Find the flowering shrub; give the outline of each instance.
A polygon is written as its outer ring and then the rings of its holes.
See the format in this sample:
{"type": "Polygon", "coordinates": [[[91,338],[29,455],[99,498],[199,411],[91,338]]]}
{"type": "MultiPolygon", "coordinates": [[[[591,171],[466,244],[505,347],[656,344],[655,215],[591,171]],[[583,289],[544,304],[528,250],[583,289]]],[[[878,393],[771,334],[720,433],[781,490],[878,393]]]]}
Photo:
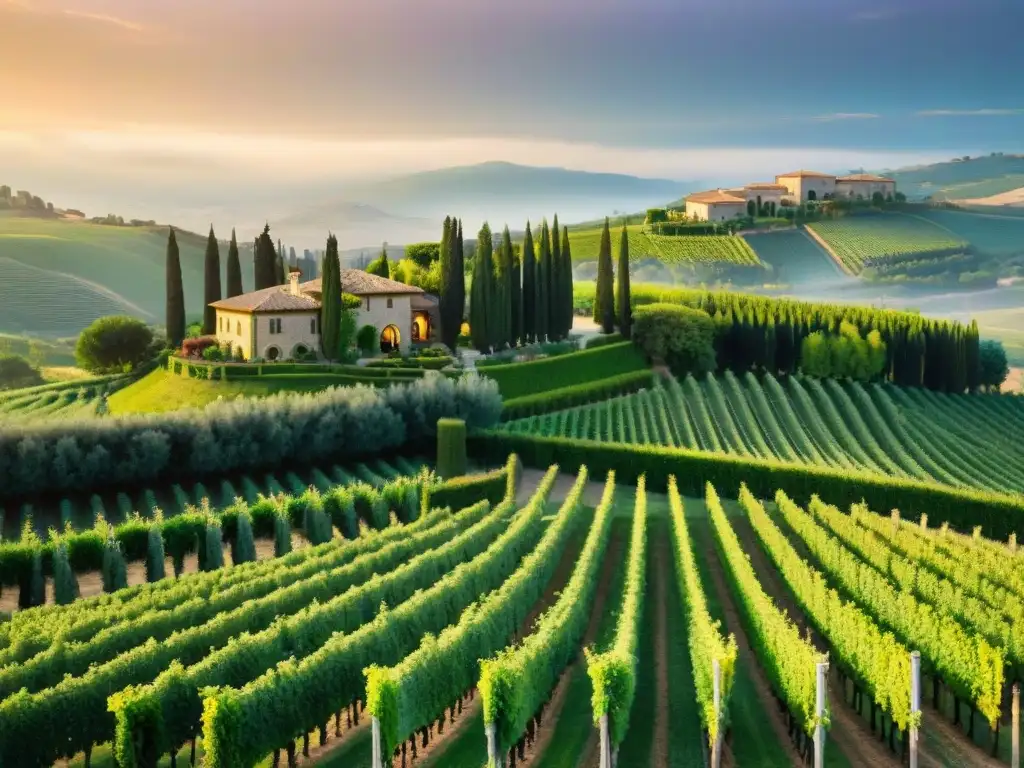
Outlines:
{"type": "Polygon", "coordinates": [[[203,357],[205,350],[211,347],[216,347],[218,343],[215,337],[209,336],[203,336],[194,338],[187,338],[183,340],[181,350],[182,356],[186,358],[198,359],[203,357]]]}

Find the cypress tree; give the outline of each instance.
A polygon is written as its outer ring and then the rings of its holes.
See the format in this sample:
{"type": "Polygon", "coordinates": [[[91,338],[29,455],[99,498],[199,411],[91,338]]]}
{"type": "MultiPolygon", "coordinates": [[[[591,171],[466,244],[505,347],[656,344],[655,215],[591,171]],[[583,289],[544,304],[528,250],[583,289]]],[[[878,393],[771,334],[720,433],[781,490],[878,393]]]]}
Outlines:
{"type": "Polygon", "coordinates": [[[155,582],[165,578],[165,552],[161,530],[159,524],[152,524],[148,530],[147,551],[145,565],[147,582],[155,582]]]}
{"type": "Polygon", "coordinates": [[[465,263],[465,252],[463,234],[463,227],[461,219],[459,219],[456,232],[455,251],[455,261],[459,265],[455,272],[456,276],[456,283],[458,298],[457,306],[461,307],[461,320],[459,324],[459,332],[461,335],[462,329],[462,322],[467,318],[467,293],[465,279],[466,266],[465,263]]]}
{"type": "Polygon", "coordinates": [[[110,593],[127,587],[127,577],[126,564],[119,544],[112,535],[107,539],[103,554],[101,572],[104,592],[110,593]]]}
{"type": "Polygon", "coordinates": [[[18,606],[21,607],[30,607],[39,606],[45,604],[45,578],[43,573],[42,558],[42,554],[37,548],[32,557],[32,564],[30,580],[29,597],[29,602],[27,606],[18,606]]]}
{"type": "Polygon", "coordinates": [[[238,247],[235,230],[233,229],[228,253],[226,273],[226,290],[225,297],[229,298],[240,295],[244,292],[238,247]]]}
{"type": "Polygon", "coordinates": [[[550,232],[545,218],[541,225],[539,252],[535,283],[535,305],[537,341],[546,341],[550,333],[548,310],[549,310],[548,290],[550,282],[551,265],[550,232]]]}
{"type": "Polygon", "coordinates": [[[345,351],[341,349],[341,332],[342,292],[337,238],[331,233],[328,238],[321,268],[321,305],[320,316],[321,350],[325,357],[330,360],[342,359],[345,351]]]}
{"type": "Polygon", "coordinates": [[[55,602],[59,605],[66,605],[75,601],[80,595],[78,582],[69,562],[67,549],[64,543],[60,542],[55,549],[53,556],[54,584],[54,594],[55,602]]]}
{"type": "Polygon", "coordinates": [[[513,251],[511,277],[511,290],[510,294],[511,306],[511,346],[516,346],[524,340],[523,323],[523,316],[522,269],[522,253],[516,255],[513,251]]]}
{"type": "Polygon", "coordinates": [[[444,220],[442,237],[440,243],[440,256],[441,282],[439,299],[440,333],[441,342],[454,353],[457,347],[457,341],[461,326],[463,308],[459,303],[461,299],[458,284],[464,282],[461,265],[456,257],[457,241],[457,222],[450,216],[444,220]]]}
{"type": "Polygon", "coordinates": [[[536,261],[531,226],[528,220],[526,227],[522,250],[521,326],[522,343],[530,343],[536,340],[536,261]]]}
{"type": "Polygon", "coordinates": [[[218,522],[211,520],[207,523],[202,544],[204,556],[201,560],[200,567],[202,571],[211,571],[223,567],[224,563],[222,536],[222,530],[218,522]]]}
{"type": "Polygon", "coordinates": [[[289,553],[292,549],[291,534],[291,525],[284,511],[282,510],[274,517],[274,531],[275,557],[280,557],[289,553]]]}
{"type": "Polygon", "coordinates": [[[497,254],[496,277],[494,306],[497,316],[496,329],[497,327],[496,346],[502,348],[506,345],[510,347],[514,346],[515,342],[513,335],[512,300],[513,263],[514,259],[512,242],[509,229],[507,225],[503,229],[502,239],[497,254]]]}
{"type": "Polygon", "coordinates": [[[492,235],[488,223],[484,222],[478,234],[472,280],[470,302],[470,328],[473,346],[482,353],[491,351],[494,339],[493,332],[491,303],[494,296],[493,284],[494,274],[492,257],[493,251],[492,235]]]}
{"type": "Polygon", "coordinates": [[[280,272],[277,263],[277,256],[274,250],[274,245],[269,234],[269,224],[266,224],[263,233],[255,240],[255,252],[254,267],[255,289],[260,290],[278,285],[280,272]]]}
{"type": "Polygon", "coordinates": [[[597,282],[594,306],[594,321],[601,325],[603,333],[608,334],[614,331],[615,318],[613,272],[610,238],[609,221],[606,217],[601,236],[599,252],[597,282]]]}
{"type": "Polygon", "coordinates": [[[232,543],[231,551],[232,563],[236,564],[255,561],[257,559],[256,550],[250,515],[245,511],[240,511],[237,517],[235,537],[232,543]]]}
{"type": "Polygon", "coordinates": [[[219,246],[212,225],[211,225],[206,248],[204,267],[204,317],[203,332],[207,335],[216,334],[216,311],[211,304],[222,299],[219,246]]]}
{"type": "Polygon", "coordinates": [[[565,335],[568,336],[572,330],[574,318],[574,303],[572,263],[568,228],[563,226],[561,251],[562,261],[561,282],[562,298],[563,326],[565,335]]]}
{"type": "Polygon", "coordinates": [[[564,337],[562,309],[561,283],[562,261],[561,255],[560,232],[557,214],[555,214],[552,223],[551,240],[550,268],[548,273],[547,296],[548,302],[547,319],[549,336],[556,339],[560,339],[564,337]]]}
{"type": "Polygon", "coordinates": [[[618,283],[617,298],[618,306],[616,311],[620,332],[624,339],[631,339],[631,325],[632,327],[630,276],[629,271],[629,255],[628,234],[625,224],[621,233],[619,261],[617,279],[618,283]]]}
{"type": "Polygon", "coordinates": [[[179,348],[185,336],[185,309],[179,250],[173,228],[170,228],[166,252],[166,333],[168,346],[172,348],[179,348]]]}

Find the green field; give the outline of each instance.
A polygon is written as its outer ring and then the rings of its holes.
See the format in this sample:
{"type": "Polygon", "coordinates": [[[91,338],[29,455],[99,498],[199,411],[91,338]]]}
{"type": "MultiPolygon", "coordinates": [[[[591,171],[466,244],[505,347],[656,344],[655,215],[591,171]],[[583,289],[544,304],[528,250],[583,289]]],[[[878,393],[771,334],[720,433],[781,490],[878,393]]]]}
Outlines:
{"type": "MultiPolygon", "coordinates": [[[[0,287],[0,331],[55,337],[74,335],[100,315],[130,314],[154,323],[162,323],[165,304],[164,274],[167,233],[165,228],[109,226],[75,221],[18,216],[0,212],[0,264],[8,275],[0,287]]],[[[187,312],[194,317],[202,312],[204,237],[179,231],[178,239],[187,312]]],[[[243,282],[251,290],[253,272],[243,264],[243,282]]],[[[226,264],[227,248],[221,245],[222,270],[226,264]]]]}
{"type": "Polygon", "coordinates": [[[853,275],[867,267],[880,263],[893,263],[911,257],[948,254],[966,249],[970,245],[967,241],[940,226],[919,218],[900,214],[885,214],[869,216],[853,216],[807,224],[808,228],[825,242],[843,267],[853,275]]]}
{"type": "MultiPolygon", "coordinates": [[[[743,238],[725,235],[704,235],[668,236],[645,233],[643,225],[628,225],[630,260],[657,259],[667,264],[722,264],[757,267],[761,264],[756,255],[743,238]]],[[[601,229],[584,230],[570,230],[570,243],[573,261],[597,261],[600,247],[601,229]]],[[[613,259],[617,260],[621,241],[620,230],[613,229],[611,239],[613,259]]]]}
{"type": "Polygon", "coordinates": [[[767,233],[743,235],[747,242],[770,271],[771,281],[775,284],[794,286],[818,283],[832,283],[849,281],[848,277],[825,250],[802,230],[792,229],[767,233]]]}
{"type": "Polygon", "coordinates": [[[768,374],[759,379],[749,372],[740,378],[729,372],[698,381],[691,377],[601,403],[504,423],[501,428],[514,434],[535,434],[604,441],[660,445],[833,468],[843,471],[868,471],[890,476],[1000,492],[1024,492],[1024,454],[1007,435],[1007,425],[1024,425],[1024,401],[997,397],[940,394],[923,390],[789,376],[781,382],[768,374]]]}
{"type": "Polygon", "coordinates": [[[1002,215],[997,208],[990,214],[955,211],[940,209],[929,209],[920,213],[919,216],[947,229],[958,237],[968,241],[979,252],[996,256],[1010,256],[1024,253],[1024,218],[1002,215]]]}

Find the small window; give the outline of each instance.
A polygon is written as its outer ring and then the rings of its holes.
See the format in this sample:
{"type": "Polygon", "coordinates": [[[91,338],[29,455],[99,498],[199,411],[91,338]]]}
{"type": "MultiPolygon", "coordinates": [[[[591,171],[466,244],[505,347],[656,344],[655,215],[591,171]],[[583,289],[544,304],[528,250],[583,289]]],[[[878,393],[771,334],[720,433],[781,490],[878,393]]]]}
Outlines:
{"type": "Polygon", "coordinates": [[[281,318],[270,318],[270,334],[281,334],[281,318]]]}
{"type": "Polygon", "coordinates": [[[370,310],[370,298],[367,296],[365,300],[365,310],[368,311],[370,310]]]}
{"type": "Polygon", "coordinates": [[[310,319],[310,330],[311,334],[317,334],[317,320],[315,317],[310,319]]]}
{"type": "Polygon", "coordinates": [[[389,297],[388,299],[387,297],[386,307],[389,309],[393,308],[393,299],[389,297]]]}
{"type": "Polygon", "coordinates": [[[236,335],[241,336],[241,327],[240,322],[239,320],[236,324],[236,335]]]}

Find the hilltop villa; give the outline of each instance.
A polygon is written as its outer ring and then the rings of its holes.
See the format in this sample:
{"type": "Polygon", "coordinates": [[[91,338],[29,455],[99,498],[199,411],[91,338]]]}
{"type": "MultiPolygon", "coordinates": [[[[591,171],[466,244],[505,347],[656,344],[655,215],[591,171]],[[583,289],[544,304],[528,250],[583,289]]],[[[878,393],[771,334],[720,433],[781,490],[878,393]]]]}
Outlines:
{"type": "Polygon", "coordinates": [[[839,177],[814,171],[800,170],[776,176],[774,182],[761,182],[749,184],[739,188],[720,189],[692,194],[685,199],[687,216],[702,221],[725,221],[737,216],[746,215],[748,201],[760,202],[763,206],[773,203],[777,206],[794,205],[810,201],[838,198],[870,200],[876,192],[887,198],[895,193],[896,182],[889,178],[868,174],[857,174],[839,177]]]}
{"type": "MultiPolygon", "coordinates": [[[[213,302],[216,313],[216,340],[240,350],[247,360],[257,357],[270,361],[292,359],[320,348],[321,278],[299,284],[300,271],[293,267],[288,285],[272,287],[213,302]]],[[[411,343],[428,340],[436,321],[436,299],[425,294],[422,289],[355,269],[342,269],[342,291],[362,300],[357,312],[357,326],[374,325],[380,334],[380,348],[383,353],[398,349],[407,352],[411,343]]]]}

